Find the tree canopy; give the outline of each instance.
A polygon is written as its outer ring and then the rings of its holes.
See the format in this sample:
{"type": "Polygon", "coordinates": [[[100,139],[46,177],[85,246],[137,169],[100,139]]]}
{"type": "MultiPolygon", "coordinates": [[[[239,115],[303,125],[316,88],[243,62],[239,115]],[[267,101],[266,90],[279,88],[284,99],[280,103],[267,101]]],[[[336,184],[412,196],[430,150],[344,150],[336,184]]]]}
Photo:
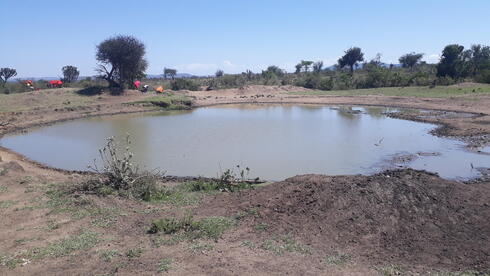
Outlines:
{"type": "Polygon", "coordinates": [[[347,50],[346,49],[344,56],[343,56],[338,60],[338,64],[340,68],[345,68],[343,67],[349,66],[351,74],[352,74],[354,70],[354,66],[358,64],[358,62],[360,62],[364,61],[364,55],[359,47],[353,47],[347,50]]]}
{"type": "Polygon", "coordinates": [[[400,57],[399,60],[400,64],[405,68],[410,68],[410,70],[412,70],[414,66],[420,62],[424,54],[420,53],[411,52],[400,57]]]}
{"type": "Polygon", "coordinates": [[[79,72],[77,68],[77,67],[69,65],[62,67],[63,79],[63,81],[69,83],[73,82],[77,80],[79,76],[79,72]]]}
{"type": "Polygon", "coordinates": [[[102,78],[108,81],[110,86],[123,88],[126,86],[130,86],[134,80],[144,77],[146,68],[148,64],[145,58],[145,45],[139,40],[132,36],[119,35],[114,37],[107,39],[100,43],[97,47],[96,59],[100,63],[98,70],[102,78]]]}
{"type": "Polygon", "coordinates": [[[457,79],[464,76],[464,69],[463,54],[464,46],[456,44],[452,44],[446,46],[443,50],[441,59],[437,67],[437,76],[440,77],[449,76],[449,77],[457,79]]]}
{"type": "Polygon", "coordinates": [[[174,79],[177,73],[177,70],[175,69],[168,68],[164,68],[164,78],[167,78],[167,76],[170,76],[172,80],[174,79]]]}
{"type": "Polygon", "coordinates": [[[17,74],[16,70],[12,68],[1,68],[0,71],[0,77],[1,85],[4,86],[6,82],[7,82],[9,78],[16,76],[17,74]]]}

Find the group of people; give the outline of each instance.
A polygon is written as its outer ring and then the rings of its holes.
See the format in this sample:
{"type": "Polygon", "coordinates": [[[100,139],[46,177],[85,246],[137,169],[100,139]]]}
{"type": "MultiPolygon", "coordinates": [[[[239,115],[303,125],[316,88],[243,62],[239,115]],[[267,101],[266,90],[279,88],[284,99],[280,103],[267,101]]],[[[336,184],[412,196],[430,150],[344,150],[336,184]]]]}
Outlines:
{"type": "MultiPolygon", "coordinates": [[[[141,85],[141,82],[138,80],[137,80],[133,82],[133,84],[134,88],[139,90],[141,85]]],[[[153,89],[157,93],[163,93],[164,91],[164,90],[163,86],[159,86],[153,89]]],[[[145,84],[146,85],[143,85],[140,91],[143,93],[144,93],[148,92],[149,88],[149,85],[145,84]]]]}

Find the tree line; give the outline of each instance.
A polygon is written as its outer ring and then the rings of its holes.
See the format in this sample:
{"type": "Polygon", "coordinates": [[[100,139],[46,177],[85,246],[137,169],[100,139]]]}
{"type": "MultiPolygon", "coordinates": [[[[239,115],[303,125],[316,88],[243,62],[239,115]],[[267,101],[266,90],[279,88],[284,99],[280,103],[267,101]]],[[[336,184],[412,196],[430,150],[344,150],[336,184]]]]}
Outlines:
{"type": "MultiPolygon", "coordinates": [[[[435,65],[425,63],[422,59],[425,54],[412,52],[402,55],[398,60],[400,65],[386,64],[381,61],[381,54],[377,54],[372,60],[366,60],[361,48],[355,47],[347,49],[332,68],[325,68],[322,61],[301,60],[295,67],[295,73],[289,73],[277,66],[272,65],[260,73],[254,73],[248,70],[240,74],[225,74],[223,70],[218,70],[213,78],[202,78],[193,80],[177,81],[177,70],[164,67],[163,76],[165,80],[171,80],[170,86],[176,89],[195,89],[203,85],[211,89],[241,86],[248,84],[288,84],[323,90],[363,88],[390,86],[449,84],[469,78],[475,81],[490,83],[490,47],[482,45],[473,45],[467,50],[462,45],[452,44],[446,46],[442,51],[440,61],[435,65]]],[[[118,35],[105,40],[96,46],[97,78],[104,80],[108,83],[109,87],[123,89],[131,86],[134,81],[144,78],[148,63],[145,57],[146,47],[141,41],[132,36],[118,35]]],[[[77,67],[70,65],[62,67],[63,81],[67,83],[74,83],[79,79],[79,72],[77,67]]],[[[0,68],[0,86],[4,87],[9,79],[18,75],[14,68],[0,68]]]]}

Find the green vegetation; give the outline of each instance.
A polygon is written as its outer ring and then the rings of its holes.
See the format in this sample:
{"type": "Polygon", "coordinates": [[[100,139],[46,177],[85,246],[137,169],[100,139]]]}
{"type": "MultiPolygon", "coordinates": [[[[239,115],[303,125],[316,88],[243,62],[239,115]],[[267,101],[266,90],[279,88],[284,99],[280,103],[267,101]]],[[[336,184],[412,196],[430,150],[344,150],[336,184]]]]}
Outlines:
{"type": "Polygon", "coordinates": [[[173,80],[170,84],[170,88],[173,90],[188,90],[195,91],[199,90],[199,86],[194,81],[187,79],[186,79],[181,78],[173,80]]]}
{"type": "Polygon", "coordinates": [[[222,217],[210,217],[199,220],[194,220],[193,216],[187,215],[179,219],[173,218],[166,218],[153,221],[148,232],[152,234],[160,232],[167,234],[173,234],[180,233],[187,239],[202,239],[200,238],[218,240],[226,230],[234,225],[234,221],[228,218],[222,217]]]}
{"type": "Polygon", "coordinates": [[[158,265],[158,272],[168,272],[171,268],[172,259],[168,258],[165,258],[160,261],[158,265]]]}
{"type": "Polygon", "coordinates": [[[286,236],[274,238],[275,239],[269,239],[264,241],[261,246],[262,249],[270,251],[277,255],[282,255],[286,252],[294,252],[299,253],[304,255],[307,254],[311,254],[311,249],[307,246],[301,244],[296,241],[290,236],[286,234],[286,236]]]}
{"type": "Polygon", "coordinates": [[[67,83],[71,83],[76,81],[78,79],[79,75],[80,72],[79,72],[77,67],[69,65],[62,67],[62,72],[63,76],[62,81],[67,83]]]}
{"type": "Polygon", "coordinates": [[[116,250],[105,250],[100,253],[100,258],[106,262],[111,262],[115,257],[120,256],[120,253],[116,250]]]}
{"type": "Polygon", "coordinates": [[[403,270],[400,266],[391,264],[387,266],[377,267],[374,268],[382,275],[387,276],[403,275],[403,270]]]}
{"type": "Polygon", "coordinates": [[[177,75],[177,70],[175,69],[168,68],[164,68],[164,73],[163,75],[166,80],[169,75],[173,81],[174,80],[176,73],[177,75]]]}
{"type": "Polygon", "coordinates": [[[4,87],[8,80],[9,79],[17,75],[17,73],[15,69],[11,68],[0,68],[0,86],[3,87],[4,87]]]}
{"type": "Polygon", "coordinates": [[[146,200],[150,200],[154,195],[160,192],[156,184],[157,178],[160,177],[160,173],[146,172],[140,172],[139,167],[132,163],[133,154],[130,148],[131,142],[128,135],[125,141],[125,147],[116,141],[114,137],[108,138],[105,147],[99,150],[102,167],[98,168],[96,164],[89,167],[98,173],[98,175],[87,181],[73,187],[73,192],[90,192],[101,195],[116,194],[122,196],[146,200]]]}
{"type": "Polygon", "coordinates": [[[165,94],[167,95],[155,96],[146,98],[142,100],[128,103],[129,104],[144,104],[142,105],[148,104],[153,105],[164,108],[168,110],[174,110],[185,109],[190,107],[192,103],[191,99],[183,95],[165,94]]]}
{"type": "Polygon", "coordinates": [[[477,84],[469,86],[437,86],[433,88],[425,87],[394,87],[371,89],[340,90],[332,91],[316,91],[296,92],[292,92],[289,94],[298,95],[331,95],[344,96],[367,95],[399,96],[416,97],[438,97],[443,98],[456,96],[484,94],[490,93],[490,85],[484,84],[477,84]]]}
{"type": "Polygon", "coordinates": [[[268,229],[269,225],[265,223],[261,223],[254,225],[254,229],[257,231],[266,231],[268,229]]]}
{"type": "Polygon", "coordinates": [[[338,64],[339,68],[344,68],[342,67],[348,66],[350,70],[350,74],[352,75],[354,71],[354,66],[357,66],[358,63],[363,61],[364,59],[364,55],[359,47],[353,47],[347,50],[346,49],[344,56],[343,56],[338,60],[338,64]]]}
{"type": "Polygon", "coordinates": [[[100,73],[100,77],[108,82],[110,87],[116,87],[120,88],[131,87],[134,81],[143,77],[148,64],[144,58],[145,52],[145,45],[133,36],[120,35],[106,39],[97,46],[96,58],[99,63],[98,72],[100,73]]]}
{"type": "MultiPolygon", "coordinates": [[[[0,193],[4,193],[8,191],[8,190],[7,186],[0,186],[0,193]]],[[[0,176],[2,176],[2,174],[3,170],[1,168],[0,170],[0,176]]]]}
{"type": "Polygon", "coordinates": [[[133,259],[141,257],[141,256],[144,251],[142,248],[132,248],[127,251],[125,255],[130,259],[133,259]]]}
{"type": "Polygon", "coordinates": [[[50,244],[44,247],[38,247],[31,249],[21,256],[31,260],[47,258],[48,257],[59,257],[68,255],[75,251],[82,250],[86,250],[94,246],[101,241],[98,233],[89,231],[85,231],[77,235],[72,236],[50,244]]]}
{"type": "Polygon", "coordinates": [[[192,243],[188,248],[194,253],[203,253],[207,251],[210,251],[214,249],[214,245],[205,243],[192,243]]]}
{"type": "Polygon", "coordinates": [[[331,265],[343,265],[351,260],[351,255],[350,255],[346,253],[338,252],[334,252],[336,253],[326,256],[324,260],[326,264],[331,265]]]}
{"type": "Polygon", "coordinates": [[[9,208],[15,204],[16,202],[11,200],[8,200],[4,201],[0,201],[0,209],[5,209],[9,208]]]}

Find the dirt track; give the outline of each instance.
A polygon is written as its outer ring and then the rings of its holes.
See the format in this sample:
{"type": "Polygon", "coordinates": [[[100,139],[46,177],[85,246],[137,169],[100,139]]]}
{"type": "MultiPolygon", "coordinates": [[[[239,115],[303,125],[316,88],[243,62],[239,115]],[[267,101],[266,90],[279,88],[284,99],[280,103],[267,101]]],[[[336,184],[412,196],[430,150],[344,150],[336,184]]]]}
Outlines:
{"type": "MultiPolygon", "coordinates": [[[[330,176],[312,175],[298,176],[260,188],[235,194],[222,193],[204,197],[201,204],[184,207],[169,207],[118,199],[112,197],[102,198],[90,196],[81,200],[89,200],[101,208],[116,206],[123,214],[109,228],[95,228],[112,237],[93,249],[60,258],[46,259],[21,266],[13,270],[0,266],[0,274],[11,275],[82,275],[114,272],[118,275],[154,275],[159,259],[170,256],[174,262],[171,272],[180,275],[197,274],[220,275],[254,274],[261,275],[377,275],[392,264],[401,266],[404,275],[432,271],[459,271],[474,270],[490,272],[490,197],[490,182],[478,181],[467,184],[444,180],[431,174],[410,170],[395,171],[371,176],[330,176]],[[228,231],[212,250],[197,254],[178,244],[155,248],[153,238],[146,235],[146,228],[153,219],[180,214],[191,209],[198,217],[243,215],[236,227],[228,231]],[[123,266],[101,260],[99,251],[117,249],[120,253],[139,246],[146,248],[142,257],[123,266]],[[347,253],[351,258],[348,263],[339,265],[325,264],[325,258],[340,252],[347,253]],[[280,255],[272,253],[285,248],[285,252],[280,255]],[[309,253],[303,250],[302,245],[310,249],[309,253]]],[[[455,136],[468,141],[471,146],[488,145],[490,140],[490,95],[479,95],[477,101],[463,97],[441,98],[428,98],[369,96],[344,97],[336,96],[296,96],[287,93],[303,89],[295,87],[254,87],[213,91],[182,92],[193,98],[194,107],[230,103],[296,103],[389,106],[437,110],[424,114],[405,112],[396,115],[402,118],[440,124],[437,135],[455,136]],[[455,115],[446,111],[469,112],[472,116],[455,115]]],[[[6,192],[0,192],[0,202],[9,203],[1,209],[4,220],[0,227],[0,257],[4,253],[12,254],[36,246],[41,246],[93,226],[93,218],[77,219],[45,209],[30,208],[44,196],[49,183],[76,182],[84,175],[48,169],[25,159],[19,155],[0,148],[0,168],[9,168],[8,172],[0,176],[0,184],[6,187],[6,192]],[[49,227],[54,220],[58,228],[49,227]]],[[[129,105],[125,103],[149,97],[136,91],[130,91],[122,96],[99,95],[84,104],[76,105],[47,106],[36,103],[43,94],[37,92],[21,95],[19,105],[32,106],[21,111],[0,113],[0,122],[9,122],[6,126],[0,127],[0,135],[39,125],[84,117],[151,110],[148,106],[129,105]]],[[[62,90],[47,90],[45,97],[63,97],[62,90]]]]}

